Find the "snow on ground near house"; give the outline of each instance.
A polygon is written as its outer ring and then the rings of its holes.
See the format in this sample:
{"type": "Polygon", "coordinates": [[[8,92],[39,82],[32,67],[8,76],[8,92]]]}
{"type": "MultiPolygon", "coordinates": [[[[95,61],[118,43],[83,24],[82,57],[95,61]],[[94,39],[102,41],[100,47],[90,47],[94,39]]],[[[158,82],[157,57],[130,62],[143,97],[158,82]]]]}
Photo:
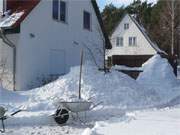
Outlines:
{"type": "Polygon", "coordinates": [[[167,108],[168,109],[156,110],[142,111],[128,112],[123,116],[116,117],[112,118],[109,120],[96,122],[96,123],[93,129],[88,128],[81,134],[84,135],[120,135],[118,134],[125,135],[179,135],[180,133],[180,128],[179,130],[180,124],[180,108],[169,109],[167,108]]]}
{"type": "MultiPolygon", "coordinates": [[[[160,101],[159,96],[151,89],[147,89],[137,83],[135,80],[124,74],[113,70],[111,73],[106,74],[97,70],[97,68],[89,65],[83,67],[84,71],[83,70],[82,89],[82,98],[87,100],[91,99],[94,103],[103,102],[103,106],[109,106],[117,108],[117,106],[120,108],[126,108],[150,106],[155,104],[160,101]]],[[[38,105],[38,109],[40,104],[36,104],[39,102],[47,104],[44,109],[48,109],[52,107],[55,101],[70,101],[77,100],[78,95],[79,75],[79,67],[74,67],[69,74],[61,77],[56,81],[41,88],[36,89],[31,91],[32,92],[27,92],[27,94],[31,93],[30,99],[30,103],[37,103],[27,106],[29,108],[37,107],[35,106],[38,105]]]]}
{"type": "MultiPolygon", "coordinates": [[[[124,74],[116,71],[106,74],[103,72],[98,71],[96,67],[95,67],[88,64],[83,67],[82,92],[82,97],[87,100],[90,99],[95,103],[103,102],[96,109],[88,113],[88,118],[87,120],[90,125],[93,125],[95,121],[103,120],[121,114],[128,108],[142,108],[150,106],[157,104],[160,100],[157,94],[152,90],[146,89],[137,83],[136,81],[124,74]]],[[[20,108],[26,111],[21,112],[12,118],[7,120],[6,124],[8,127],[7,134],[15,134],[19,132],[14,131],[13,128],[18,129],[26,134],[26,130],[23,129],[26,127],[25,129],[34,131],[32,127],[36,126],[46,128],[51,125],[50,129],[56,128],[54,127],[58,125],[54,121],[51,115],[55,112],[56,108],[55,104],[60,101],[72,101],[77,100],[78,94],[79,72],[79,67],[74,67],[69,74],[61,77],[58,80],[40,88],[28,91],[18,92],[10,92],[0,88],[0,97],[1,95],[0,103],[4,106],[11,112],[20,108]]],[[[63,131],[57,127],[60,131],[57,133],[65,134],[65,132],[70,132],[70,134],[73,134],[74,130],[79,132],[80,131],[82,132],[87,126],[82,128],[81,130],[79,129],[82,125],[80,124],[76,127],[74,127],[73,119],[70,119],[67,128],[63,131]]]]}
{"type": "Polygon", "coordinates": [[[83,68],[82,91],[82,95],[83,99],[93,101],[91,102],[97,103],[102,102],[98,107],[88,113],[87,118],[87,125],[80,124],[82,122],[74,121],[71,117],[66,126],[60,127],[55,123],[51,115],[55,112],[57,103],[60,101],[76,101],[78,96],[79,71],[79,67],[75,67],[71,69],[70,73],[49,84],[42,87],[33,90],[20,92],[10,92],[4,89],[0,89],[0,105],[4,106],[11,112],[20,108],[26,111],[21,112],[14,117],[10,119],[8,119],[6,123],[7,127],[7,134],[17,135],[18,134],[81,134],[85,128],[92,128],[96,122],[101,121],[106,121],[112,117],[121,118],[126,121],[127,116],[125,115],[127,111],[149,108],[162,108],[175,105],[180,104],[180,87],[179,83],[175,77],[173,76],[171,67],[168,65],[166,60],[160,58],[159,55],[156,55],[146,63],[143,67],[144,72],[140,76],[137,81],[122,73],[113,70],[109,73],[105,74],[97,70],[97,68],[88,63],[83,68]],[[166,87],[157,83],[166,84],[166,87]]]}
{"type": "Polygon", "coordinates": [[[176,77],[173,72],[173,70],[169,63],[168,63],[167,59],[163,58],[162,59],[159,55],[155,55],[145,63],[143,65],[143,70],[145,70],[141,73],[137,79],[137,81],[138,83],[144,85],[145,87],[150,89],[150,88],[154,89],[159,96],[164,99],[164,102],[167,102],[176,97],[180,95],[180,82],[176,77]]]}

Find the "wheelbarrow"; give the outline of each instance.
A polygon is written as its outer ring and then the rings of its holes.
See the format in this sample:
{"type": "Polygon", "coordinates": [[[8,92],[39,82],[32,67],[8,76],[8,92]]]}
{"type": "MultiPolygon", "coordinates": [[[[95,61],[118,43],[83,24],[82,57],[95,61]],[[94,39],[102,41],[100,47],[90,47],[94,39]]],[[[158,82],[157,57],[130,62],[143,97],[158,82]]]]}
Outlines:
{"type": "MultiPolygon", "coordinates": [[[[57,123],[61,125],[66,123],[68,121],[70,113],[72,114],[73,113],[77,114],[78,117],[78,113],[82,112],[86,112],[91,110],[98,106],[100,103],[101,105],[101,102],[95,105],[95,104],[92,103],[94,102],[84,101],[77,101],[75,102],[60,102],[59,105],[58,110],[57,108],[55,115],[54,113],[54,118],[57,123]]],[[[79,116],[78,118],[80,119],[79,116]]]]}
{"type": "MultiPolygon", "coordinates": [[[[61,125],[61,124],[65,124],[67,122],[69,118],[69,114],[70,112],[73,113],[77,114],[78,117],[78,113],[82,112],[86,112],[91,110],[100,104],[101,104],[101,102],[95,105],[94,106],[93,102],[86,101],[81,99],[81,85],[82,71],[83,59],[84,55],[83,50],[82,48],[81,55],[80,71],[79,82],[79,99],[77,101],[73,102],[59,102],[59,105],[54,115],[53,115],[56,122],[61,125]]],[[[80,118],[79,119],[80,121],[80,118]]]]}
{"type": "Polygon", "coordinates": [[[9,118],[22,111],[23,110],[18,110],[14,112],[8,116],[7,114],[6,116],[6,113],[8,110],[1,106],[0,107],[0,119],[2,123],[2,130],[0,130],[1,133],[4,133],[5,131],[5,126],[4,121],[9,118]]]}

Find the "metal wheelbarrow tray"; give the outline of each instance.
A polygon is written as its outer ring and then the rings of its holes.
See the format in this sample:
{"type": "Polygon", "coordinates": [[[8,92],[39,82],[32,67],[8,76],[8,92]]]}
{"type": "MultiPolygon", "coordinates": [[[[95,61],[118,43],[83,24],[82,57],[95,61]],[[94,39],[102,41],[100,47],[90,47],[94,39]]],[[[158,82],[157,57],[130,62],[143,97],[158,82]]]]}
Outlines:
{"type": "Polygon", "coordinates": [[[93,102],[85,101],[75,101],[73,102],[60,102],[59,105],[58,110],[57,108],[55,115],[54,113],[54,118],[57,123],[61,125],[62,124],[64,124],[68,121],[69,117],[69,112],[72,113],[73,113],[77,114],[78,117],[78,112],[79,113],[82,112],[86,112],[91,110],[100,104],[101,104],[101,102],[95,105],[94,106],[93,102]]]}
{"type": "Polygon", "coordinates": [[[91,110],[92,102],[82,101],[77,101],[73,102],[60,102],[60,106],[67,109],[67,110],[75,113],[87,111],[91,110]]]}

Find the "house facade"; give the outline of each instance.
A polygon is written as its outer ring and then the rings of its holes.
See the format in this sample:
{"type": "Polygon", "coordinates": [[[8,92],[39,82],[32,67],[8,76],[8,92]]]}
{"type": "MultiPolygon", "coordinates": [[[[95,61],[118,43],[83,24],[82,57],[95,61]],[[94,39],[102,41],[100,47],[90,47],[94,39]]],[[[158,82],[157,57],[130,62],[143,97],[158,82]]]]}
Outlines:
{"type": "Polygon", "coordinates": [[[42,0],[33,0],[29,1],[19,0],[4,0],[4,16],[1,20],[0,26],[2,38],[0,52],[7,52],[0,58],[7,58],[8,68],[13,77],[12,78],[14,89],[19,90],[25,90],[40,86],[42,80],[50,76],[57,76],[65,74],[69,72],[71,67],[76,66],[80,64],[80,52],[83,47],[85,54],[85,61],[89,61],[95,64],[99,68],[103,68],[104,64],[104,48],[111,48],[110,41],[105,33],[97,4],[95,0],[76,1],[68,0],[52,0],[48,1],[42,0]]]}
{"type": "Polygon", "coordinates": [[[159,49],[157,45],[153,42],[152,41],[148,36],[145,29],[139,24],[138,23],[134,17],[126,13],[118,25],[115,29],[110,38],[112,45],[112,49],[111,49],[107,51],[107,56],[105,57],[109,57],[111,60],[113,65],[123,65],[135,67],[136,66],[141,66],[142,64],[143,63],[152,56],[157,53],[165,53],[159,49]]]}

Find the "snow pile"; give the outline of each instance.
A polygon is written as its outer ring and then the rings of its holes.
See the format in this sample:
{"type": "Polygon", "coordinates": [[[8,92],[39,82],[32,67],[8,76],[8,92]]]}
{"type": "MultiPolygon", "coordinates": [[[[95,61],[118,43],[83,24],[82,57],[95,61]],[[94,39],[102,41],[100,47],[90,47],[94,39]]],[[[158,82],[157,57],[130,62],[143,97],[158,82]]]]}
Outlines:
{"type": "Polygon", "coordinates": [[[25,13],[23,12],[18,12],[14,13],[12,15],[8,16],[7,16],[1,20],[0,25],[1,29],[3,27],[10,27],[17,22],[20,17],[25,13]]]}
{"type": "Polygon", "coordinates": [[[173,72],[173,70],[170,64],[168,63],[167,59],[163,58],[162,59],[160,55],[155,55],[145,63],[143,65],[144,72],[141,73],[137,79],[137,81],[141,84],[151,87],[158,88],[171,88],[177,85],[178,84],[177,79],[173,72]]]}
{"type": "Polygon", "coordinates": [[[21,102],[22,102],[28,99],[28,97],[21,95],[17,92],[9,91],[5,89],[4,90],[1,86],[0,89],[0,104],[2,104],[7,103],[5,104],[16,102],[14,103],[21,102]]]}
{"type": "Polygon", "coordinates": [[[4,89],[1,87],[0,88],[0,106],[6,107],[5,108],[9,111],[7,112],[11,111],[9,112],[14,112],[14,110],[23,109],[24,104],[25,105],[29,98],[28,96],[22,95],[20,93],[11,91],[4,89]]]}
{"type": "Polygon", "coordinates": [[[137,82],[141,84],[150,89],[150,88],[154,89],[161,99],[161,103],[164,103],[170,105],[170,103],[174,101],[175,98],[177,102],[177,97],[179,97],[180,95],[180,83],[179,81],[174,74],[171,66],[168,62],[167,59],[163,58],[162,59],[160,55],[155,55],[144,64],[143,63],[143,68],[144,70],[139,76],[137,79],[137,82]]]}
{"type": "Polygon", "coordinates": [[[166,108],[168,109],[160,110],[155,110],[137,111],[129,113],[126,113],[125,116],[119,117],[115,117],[105,121],[98,121],[92,129],[86,128],[82,134],[80,135],[119,135],[120,133],[123,135],[171,135],[171,134],[175,135],[179,135],[180,133],[179,127],[180,119],[180,108],[176,108],[170,109],[166,108]]]}
{"type": "MultiPolygon", "coordinates": [[[[158,95],[152,90],[146,89],[140,85],[133,79],[123,73],[112,70],[110,73],[104,74],[104,72],[100,72],[96,67],[90,65],[86,65],[82,68],[84,69],[83,73],[82,82],[82,98],[86,100],[89,99],[95,103],[102,102],[104,106],[111,106],[123,108],[134,107],[138,107],[151,105],[159,101],[158,95]]],[[[63,101],[72,101],[77,99],[78,97],[79,72],[79,67],[72,68],[70,73],[66,75],[59,78],[58,80],[43,87],[35,89],[29,92],[25,93],[30,95],[29,104],[26,108],[35,109],[46,107],[43,109],[50,109],[56,102],[63,101]]]]}

